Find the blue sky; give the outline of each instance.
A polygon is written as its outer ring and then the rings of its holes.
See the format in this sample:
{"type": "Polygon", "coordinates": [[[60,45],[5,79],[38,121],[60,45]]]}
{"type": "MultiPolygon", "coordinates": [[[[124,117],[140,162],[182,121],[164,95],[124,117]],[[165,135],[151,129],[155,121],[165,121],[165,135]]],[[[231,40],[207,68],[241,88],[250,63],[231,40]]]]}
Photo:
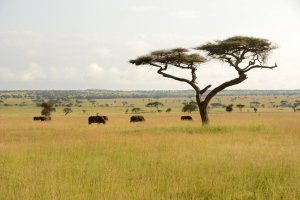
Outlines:
{"type": "MultiPolygon", "coordinates": [[[[300,89],[300,58],[299,54],[300,38],[300,0],[190,0],[182,1],[159,0],[144,1],[130,0],[87,0],[83,1],[75,0],[0,0],[0,90],[69,89],[101,89],[124,90],[155,90],[192,89],[189,85],[162,77],[156,73],[156,69],[149,66],[136,67],[128,63],[129,60],[156,50],[180,47],[191,48],[212,41],[237,35],[250,36],[268,39],[279,46],[271,55],[268,62],[270,66],[276,62],[279,67],[273,70],[263,69],[257,69],[248,73],[248,79],[242,83],[228,89],[300,89]]],[[[223,82],[237,77],[236,72],[224,63],[210,61],[197,71],[199,87],[203,88],[210,83],[215,88],[223,82]]],[[[180,76],[189,77],[189,73],[173,69],[169,73],[180,76]]]]}

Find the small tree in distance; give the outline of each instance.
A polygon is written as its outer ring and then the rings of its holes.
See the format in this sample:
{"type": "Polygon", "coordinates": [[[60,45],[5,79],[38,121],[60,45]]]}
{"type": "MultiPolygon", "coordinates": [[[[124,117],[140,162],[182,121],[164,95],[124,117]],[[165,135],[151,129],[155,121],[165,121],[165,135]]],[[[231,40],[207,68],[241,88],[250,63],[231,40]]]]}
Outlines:
{"type": "Polygon", "coordinates": [[[187,54],[189,49],[181,48],[154,51],[147,55],[141,56],[134,60],[130,60],[129,62],[138,66],[141,65],[150,65],[158,68],[157,73],[162,75],[164,77],[187,83],[196,91],[196,99],[203,125],[209,124],[210,120],[208,114],[208,105],[212,98],[219,92],[226,88],[240,83],[247,79],[246,73],[251,70],[258,68],[263,68],[272,69],[278,66],[276,64],[270,67],[265,65],[270,52],[277,47],[267,40],[258,38],[241,36],[236,36],[223,40],[218,40],[193,48],[196,50],[207,52],[207,57],[227,63],[231,67],[236,70],[238,74],[238,78],[233,79],[222,84],[211,90],[203,100],[202,96],[212,85],[208,85],[202,89],[198,86],[196,71],[199,67],[199,66],[207,61],[205,58],[198,54],[187,54]],[[166,72],[171,67],[176,67],[179,69],[191,71],[191,79],[182,78],[166,72]]]}
{"type": "Polygon", "coordinates": [[[52,107],[54,106],[53,105],[47,102],[43,102],[41,105],[42,108],[43,106],[42,112],[41,110],[41,115],[46,115],[44,116],[49,117],[54,110],[55,113],[56,109],[52,107]]]}
{"type": "Polygon", "coordinates": [[[226,111],[228,112],[232,112],[233,110],[232,105],[230,105],[226,107],[226,111]]]}
{"type": "Polygon", "coordinates": [[[164,105],[163,103],[159,102],[152,102],[150,103],[149,103],[145,106],[148,107],[153,107],[157,108],[157,113],[159,110],[158,108],[161,107],[165,106],[164,105]]]}
{"type": "Polygon", "coordinates": [[[237,104],[236,107],[238,107],[242,113],[242,108],[244,108],[246,106],[242,104],[237,104]]]}
{"type": "Polygon", "coordinates": [[[70,108],[68,107],[66,108],[63,109],[63,110],[65,114],[66,115],[74,111],[70,108]]]}
{"type": "Polygon", "coordinates": [[[188,104],[184,105],[183,109],[182,107],[182,112],[186,112],[190,113],[194,111],[197,111],[198,109],[197,103],[195,102],[191,102],[188,104]]]}
{"type": "Polygon", "coordinates": [[[169,113],[173,110],[170,108],[169,108],[165,111],[168,113],[169,113]]]}
{"type": "Polygon", "coordinates": [[[139,113],[141,110],[141,108],[134,108],[130,111],[134,113],[139,113]]]}

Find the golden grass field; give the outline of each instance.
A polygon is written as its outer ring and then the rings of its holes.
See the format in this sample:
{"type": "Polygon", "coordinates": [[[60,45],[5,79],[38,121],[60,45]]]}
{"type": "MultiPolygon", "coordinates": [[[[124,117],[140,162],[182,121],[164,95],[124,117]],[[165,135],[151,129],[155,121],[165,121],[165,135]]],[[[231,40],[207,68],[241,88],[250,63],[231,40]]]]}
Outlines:
{"type": "MultiPolygon", "coordinates": [[[[125,110],[132,108],[124,107],[119,103],[124,100],[117,100],[116,106],[105,108],[92,107],[86,102],[83,107],[73,107],[73,113],[65,115],[60,107],[52,115],[52,121],[33,121],[33,116],[39,116],[41,109],[30,105],[26,107],[0,107],[0,199],[242,199],[300,199],[300,112],[295,112],[290,108],[260,108],[256,114],[251,108],[244,108],[242,113],[237,108],[231,113],[226,113],[224,109],[219,108],[210,110],[211,125],[202,127],[199,113],[188,114],[180,112],[182,107],[180,103],[172,104],[170,99],[160,99],[165,104],[164,111],[169,107],[173,109],[171,113],[151,113],[155,108],[145,108],[146,100],[136,99],[126,100],[149,112],[140,114],[145,117],[146,121],[141,123],[130,123],[129,117],[134,114],[125,114],[125,110]],[[106,125],[88,124],[88,117],[97,113],[108,116],[109,120],[106,125]],[[191,115],[194,121],[180,121],[181,115],[191,115]],[[84,115],[82,108],[87,110],[84,115]]],[[[101,102],[114,104],[112,100],[98,100],[101,102]]]]}

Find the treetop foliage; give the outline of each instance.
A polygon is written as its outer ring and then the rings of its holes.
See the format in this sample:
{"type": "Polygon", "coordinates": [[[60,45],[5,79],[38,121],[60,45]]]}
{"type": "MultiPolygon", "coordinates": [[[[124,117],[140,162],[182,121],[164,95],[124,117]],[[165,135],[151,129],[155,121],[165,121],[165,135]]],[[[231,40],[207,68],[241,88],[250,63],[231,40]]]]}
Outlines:
{"type": "Polygon", "coordinates": [[[259,64],[263,64],[266,62],[270,52],[278,47],[270,42],[269,40],[259,38],[243,36],[235,36],[224,40],[217,40],[213,42],[209,42],[205,44],[194,48],[194,49],[198,50],[205,51],[209,57],[217,59],[225,62],[229,62],[231,58],[238,62],[249,58],[252,62],[257,61],[261,63],[259,64]],[[251,58],[254,57],[254,59],[251,58]]]}
{"type": "Polygon", "coordinates": [[[139,65],[143,65],[150,64],[154,65],[169,64],[177,67],[190,69],[193,65],[194,66],[198,65],[207,61],[206,58],[205,58],[198,54],[188,54],[186,53],[190,51],[189,50],[184,48],[173,48],[175,49],[170,49],[160,50],[154,51],[147,55],[141,56],[134,60],[130,60],[129,62],[138,66],[139,65]]]}
{"type": "Polygon", "coordinates": [[[189,103],[183,106],[185,107],[182,108],[182,112],[186,112],[191,113],[193,111],[197,111],[198,109],[197,103],[195,102],[191,102],[189,103]]]}
{"type": "Polygon", "coordinates": [[[153,107],[164,106],[164,104],[160,102],[151,102],[147,104],[146,107],[153,107]]]}
{"type": "Polygon", "coordinates": [[[54,109],[52,104],[47,102],[43,102],[41,105],[42,108],[43,106],[42,112],[41,110],[41,114],[46,116],[50,116],[51,112],[56,111],[55,107],[54,109]]]}

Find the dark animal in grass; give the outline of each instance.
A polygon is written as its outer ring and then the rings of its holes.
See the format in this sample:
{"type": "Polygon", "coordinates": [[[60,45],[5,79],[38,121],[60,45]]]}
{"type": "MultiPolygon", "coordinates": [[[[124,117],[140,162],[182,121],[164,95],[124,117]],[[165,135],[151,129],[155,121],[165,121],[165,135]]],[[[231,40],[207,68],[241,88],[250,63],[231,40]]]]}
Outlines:
{"type": "Polygon", "coordinates": [[[142,116],[133,116],[130,118],[130,122],[141,122],[145,121],[144,117],[142,116]]]}
{"type": "Polygon", "coordinates": [[[47,121],[51,120],[51,117],[47,116],[48,117],[39,116],[41,117],[33,117],[33,118],[36,122],[38,120],[43,121],[47,121]]]}
{"type": "Polygon", "coordinates": [[[181,120],[193,120],[191,116],[183,116],[182,115],[181,120]]]}
{"type": "Polygon", "coordinates": [[[108,117],[106,116],[99,116],[102,117],[107,121],[108,119],[108,117]]]}
{"type": "Polygon", "coordinates": [[[106,120],[102,117],[104,116],[90,116],[88,119],[88,124],[97,123],[98,124],[102,123],[105,124],[106,122],[106,120]]]}

